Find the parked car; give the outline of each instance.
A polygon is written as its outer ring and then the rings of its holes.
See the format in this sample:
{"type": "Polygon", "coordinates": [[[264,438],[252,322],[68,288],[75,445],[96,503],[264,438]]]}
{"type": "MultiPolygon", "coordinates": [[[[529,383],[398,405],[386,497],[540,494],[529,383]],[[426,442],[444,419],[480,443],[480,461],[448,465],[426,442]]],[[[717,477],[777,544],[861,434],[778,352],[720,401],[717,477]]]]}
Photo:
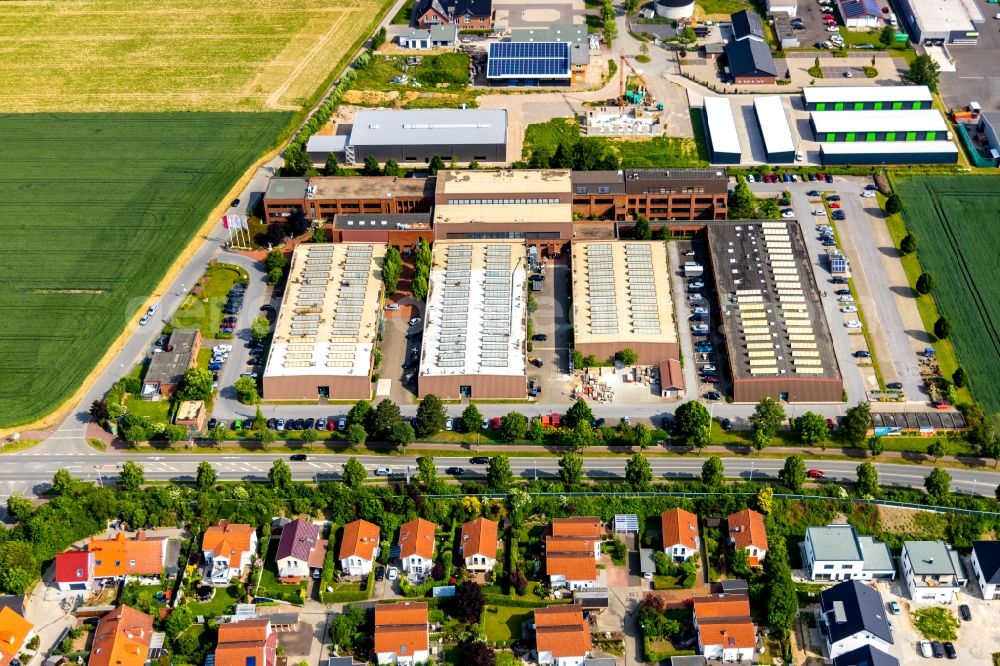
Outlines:
{"type": "Polygon", "coordinates": [[[693,307],[692,312],[697,315],[706,315],[708,314],[708,310],[704,307],[698,306],[698,307],[693,307]]]}
{"type": "Polygon", "coordinates": [[[858,350],[853,353],[853,356],[857,358],[871,358],[871,353],[866,350],[858,350]]]}
{"type": "Polygon", "coordinates": [[[207,429],[210,430],[214,429],[217,425],[218,423],[217,419],[213,418],[210,418],[207,424],[207,429]]]}
{"type": "Polygon", "coordinates": [[[704,282],[699,279],[693,279],[688,281],[688,288],[700,289],[704,287],[704,282]]]}
{"type": "Polygon", "coordinates": [[[849,329],[862,329],[862,323],[858,320],[849,320],[845,322],[845,327],[849,329]]]}
{"type": "Polygon", "coordinates": [[[933,657],[933,652],[930,641],[926,640],[921,640],[919,643],[919,650],[921,655],[926,658],[930,658],[933,657]]]}
{"type": "Polygon", "coordinates": [[[213,371],[221,370],[222,368],[222,363],[220,362],[211,362],[208,366],[208,370],[213,371]]]}
{"type": "Polygon", "coordinates": [[[490,426],[490,420],[484,418],[481,425],[481,429],[484,430],[488,430],[490,426]]]}
{"type": "Polygon", "coordinates": [[[846,314],[855,313],[858,311],[856,306],[845,306],[840,308],[841,312],[846,314]]]}
{"type": "Polygon", "coordinates": [[[833,175],[831,174],[826,174],[825,177],[825,181],[828,183],[833,183],[833,175]]]}
{"type": "Polygon", "coordinates": [[[491,428],[494,430],[500,430],[501,426],[501,421],[500,417],[494,417],[492,420],[491,424],[491,428]]]}
{"type": "Polygon", "coordinates": [[[707,400],[716,401],[721,399],[721,394],[717,391],[708,391],[704,396],[707,400]]]}
{"type": "Polygon", "coordinates": [[[385,566],[378,566],[375,572],[375,580],[380,581],[384,580],[386,573],[385,566]]]}
{"type": "Polygon", "coordinates": [[[837,298],[837,302],[842,303],[853,303],[855,299],[851,296],[841,296],[837,298]]]}
{"type": "Polygon", "coordinates": [[[940,641],[934,640],[931,644],[933,654],[935,658],[940,658],[944,657],[945,653],[943,645],[940,641]]]}
{"type": "Polygon", "coordinates": [[[966,604],[959,605],[959,613],[964,621],[972,621],[972,616],[970,607],[966,604]]]}
{"type": "Polygon", "coordinates": [[[344,416],[340,416],[337,420],[337,428],[340,432],[346,430],[347,426],[347,418],[344,416]]]}
{"type": "Polygon", "coordinates": [[[305,461],[308,459],[308,455],[303,453],[299,453],[297,454],[293,454],[289,457],[291,461],[305,461]]]}
{"type": "Polygon", "coordinates": [[[547,335],[545,334],[536,334],[532,336],[532,340],[535,341],[547,341],[547,335]]]}
{"type": "Polygon", "coordinates": [[[413,317],[408,322],[410,326],[413,326],[418,324],[422,321],[422,317],[413,317]]]}
{"type": "Polygon", "coordinates": [[[701,379],[702,379],[703,383],[710,384],[716,384],[720,382],[721,378],[717,375],[703,375],[701,379]]]}
{"type": "Polygon", "coordinates": [[[787,208],[781,211],[781,217],[784,218],[793,218],[794,216],[794,212],[791,208],[787,208]]]}
{"type": "Polygon", "coordinates": [[[888,389],[893,390],[902,390],[904,385],[900,382],[891,382],[886,385],[888,389]]]}
{"type": "Polygon", "coordinates": [[[838,210],[841,209],[841,204],[839,201],[835,201],[830,203],[830,208],[834,210],[838,210]]]}
{"type": "Polygon", "coordinates": [[[875,192],[866,190],[861,193],[862,198],[875,198],[876,195],[875,192]]]}
{"type": "Polygon", "coordinates": [[[808,178],[810,182],[815,182],[819,179],[818,178],[815,173],[810,172],[808,175],[808,178]]]}
{"type": "Polygon", "coordinates": [[[147,315],[142,316],[139,322],[140,326],[144,326],[149,322],[151,318],[150,315],[146,314],[147,315]]]}
{"type": "Polygon", "coordinates": [[[545,276],[540,274],[534,274],[529,277],[529,280],[538,282],[545,281],[545,276]]]}
{"type": "Polygon", "coordinates": [[[823,471],[816,469],[809,469],[807,472],[807,477],[814,479],[824,479],[827,477],[823,471]]]}
{"type": "Polygon", "coordinates": [[[445,430],[448,431],[452,431],[454,428],[454,419],[450,417],[448,417],[445,421],[445,430]]]}
{"type": "Polygon", "coordinates": [[[837,276],[832,278],[831,281],[832,284],[845,285],[849,283],[847,278],[837,276]]]}
{"type": "Polygon", "coordinates": [[[812,211],[812,215],[817,217],[822,216],[826,216],[826,211],[822,209],[816,209],[812,211]]]}
{"type": "Polygon", "coordinates": [[[399,570],[395,567],[390,567],[387,571],[387,576],[388,580],[393,581],[397,579],[399,575],[399,570]]]}
{"type": "Polygon", "coordinates": [[[277,418],[276,421],[275,429],[278,431],[284,431],[285,429],[285,420],[281,418],[277,418]]]}
{"type": "Polygon", "coordinates": [[[732,430],[732,424],[731,420],[727,418],[723,418],[720,423],[720,427],[725,431],[729,431],[732,430]]]}
{"type": "Polygon", "coordinates": [[[322,431],[327,429],[327,420],[321,416],[320,418],[316,419],[315,425],[315,429],[322,431]]]}
{"type": "Polygon", "coordinates": [[[386,305],[385,309],[388,311],[397,311],[400,309],[400,305],[396,303],[391,303],[386,305]]]}
{"type": "Polygon", "coordinates": [[[244,425],[244,423],[242,419],[236,419],[233,423],[233,428],[231,428],[235,431],[239,431],[243,429],[244,425]]]}
{"type": "Polygon", "coordinates": [[[901,613],[901,608],[898,602],[894,600],[891,600],[888,605],[889,609],[892,614],[897,615],[901,613]]]}

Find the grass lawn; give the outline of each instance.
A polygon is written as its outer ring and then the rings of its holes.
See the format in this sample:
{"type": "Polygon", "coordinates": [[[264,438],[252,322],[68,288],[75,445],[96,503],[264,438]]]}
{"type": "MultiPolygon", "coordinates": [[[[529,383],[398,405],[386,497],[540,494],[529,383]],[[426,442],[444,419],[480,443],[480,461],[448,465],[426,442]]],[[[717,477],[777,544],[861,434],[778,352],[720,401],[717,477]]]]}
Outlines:
{"type": "Polygon", "coordinates": [[[203,338],[211,339],[217,334],[224,315],[221,309],[225,306],[227,296],[233,286],[242,278],[248,277],[246,271],[238,266],[227,264],[216,264],[209,267],[199,282],[202,291],[196,296],[192,294],[187,297],[181,307],[175,313],[171,322],[175,328],[195,328],[201,331],[203,338]]]}
{"type": "Polygon", "coordinates": [[[212,357],[213,352],[211,348],[203,348],[199,349],[197,360],[197,367],[204,369],[207,369],[212,357]]]}
{"type": "MultiPolygon", "coordinates": [[[[1000,373],[1000,299],[995,298],[1000,281],[996,269],[995,243],[983,242],[983,220],[993,219],[1000,201],[1000,179],[993,177],[926,176],[897,179],[895,186],[903,201],[906,226],[918,239],[918,257],[923,269],[934,276],[936,286],[931,299],[917,299],[926,330],[933,330],[931,303],[935,303],[952,324],[951,340],[959,358],[952,360],[946,348],[939,350],[937,356],[946,377],[961,363],[969,376],[974,395],[990,411],[1000,411],[1000,385],[994,380],[1000,373]]],[[[910,263],[907,276],[914,280],[910,263]]]]}
{"type": "Polygon", "coordinates": [[[126,326],[137,324],[139,308],[180,251],[247,167],[272,144],[291,118],[290,114],[210,113],[82,114],[9,114],[0,125],[0,141],[12,154],[32,156],[30,160],[6,161],[0,168],[0,197],[8,223],[8,238],[20,248],[0,265],[0,281],[7,286],[0,294],[0,355],[6,362],[0,377],[0,426],[28,423],[52,411],[73,393],[126,326]]]}
{"type": "Polygon", "coordinates": [[[415,4],[415,0],[407,0],[393,18],[390,24],[409,26],[415,4]]]}
{"type": "Polygon", "coordinates": [[[747,0],[696,0],[696,14],[709,16],[716,15],[728,15],[744,9],[753,9],[752,4],[747,0]]]}
{"type": "Polygon", "coordinates": [[[254,596],[283,600],[296,605],[303,605],[303,598],[300,594],[300,590],[307,584],[307,580],[300,584],[281,584],[278,579],[275,557],[278,541],[274,538],[265,558],[265,565],[261,571],[259,583],[254,591],[254,596]]]}
{"type": "Polygon", "coordinates": [[[168,423],[170,420],[169,416],[172,410],[172,404],[170,400],[163,399],[155,401],[149,400],[144,400],[135,396],[130,396],[126,401],[125,405],[128,413],[134,414],[141,417],[149,419],[154,422],[168,423]]]}
{"type": "MultiPolygon", "coordinates": [[[[618,140],[593,136],[593,140],[602,143],[618,155],[624,168],[647,168],[706,165],[705,161],[700,158],[700,150],[695,140],[675,137],[661,137],[642,141],[618,140]]],[[[526,131],[523,154],[526,159],[536,148],[554,153],[559,144],[570,146],[580,140],[579,127],[575,121],[563,118],[555,118],[547,122],[529,125],[526,131]]]]}
{"type": "Polygon", "coordinates": [[[654,575],[653,582],[653,589],[658,590],[682,589],[683,577],[678,576],[660,575],[654,575]]]}
{"type": "Polygon", "coordinates": [[[146,585],[130,584],[125,586],[122,594],[121,603],[134,607],[148,613],[154,612],[158,608],[165,605],[165,599],[159,599],[156,597],[164,592],[164,587],[161,585],[146,585]]]}
{"type": "Polygon", "coordinates": [[[484,612],[485,618],[485,630],[487,639],[491,641],[502,641],[507,642],[520,639],[522,635],[522,623],[531,620],[532,611],[528,609],[503,606],[499,607],[488,605],[484,612]]]}
{"type": "Polygon", "coordinates": [[[913,613],[914,625],[927,640],[957,640],[957,630],[960,624],[958,619],[952,611],[942,607],[934,607],[918,610],[913,613]]]}
{"type": "Polygon", "coordinates": [[[0,89],[5,112],[77,111],[256,111],[297,107],[313,96],[337,65],[358,48],[358,41],[368,35],[389,4],[386,0],[262,0],[258,2],[219,3],[206,0],[178,0],[167,6],[152,0],[91,0],[82,4],[44,0],[5,5],[0,40],[5,44],[0,89]]]}
{"type": "Polygon", "coordinates": [[[431,87],[437,91],[439,82],[448,86],[465,88],[468,82],[468,56],[460,53],[449,53],[423,57],[420,64],[414,68],[405,69],[406,58],[401,56],[380,56],[373,58],[368,66],[361,71],[351,86],[355,90],[400,91],[419,90],[412,84],[413,80],[419,81],[423,88],[431,87]],[[405,74],[410,79],[407,84],[392,83],[392,79],[405,74]]]}
{"type": "Polygon", "coordinates": [[[197,602],[191,602],[188,605],[193,614],[207,617],[215,617],[226,614],[231,611],[236,603],[236,590],[235,586],[230,586],[226,587],[216,587],[214,595],[211,600],[205,603],[197,602]]]}

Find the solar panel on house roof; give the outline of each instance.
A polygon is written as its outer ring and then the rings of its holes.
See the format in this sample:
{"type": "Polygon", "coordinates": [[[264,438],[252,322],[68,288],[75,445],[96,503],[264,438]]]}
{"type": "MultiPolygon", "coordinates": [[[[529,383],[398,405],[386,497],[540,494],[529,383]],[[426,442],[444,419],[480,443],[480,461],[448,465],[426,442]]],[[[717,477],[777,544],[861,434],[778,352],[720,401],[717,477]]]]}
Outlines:
{"type": "Polygon", "coordinates": [[[570,74],[570,55],[569,44],[562,42],[499,42],[490,44],[487,71],[488,78],[534,77],[551,78],[568,78],[570,74]]]}

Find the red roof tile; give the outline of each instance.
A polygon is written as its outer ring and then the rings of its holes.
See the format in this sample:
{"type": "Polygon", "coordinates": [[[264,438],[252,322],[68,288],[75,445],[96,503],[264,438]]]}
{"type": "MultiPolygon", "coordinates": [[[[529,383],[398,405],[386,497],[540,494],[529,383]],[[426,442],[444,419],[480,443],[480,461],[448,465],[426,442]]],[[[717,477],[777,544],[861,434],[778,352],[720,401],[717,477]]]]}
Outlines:
{"type": "Polygon", "coordinates": [[[429,650],[428,604],[420,602],[400,602],[392,604],[380,604],[375,607],[375,652],[411,656],[420,651],[429,650]]]}
{"type": "Polygon", "coordinates": [[[722,618],[749,617],[750,613],[749,598],[745,595],[711,595],[703,597],[697,597],[693,599],[694,607],[694,617],[700,623],[706,619],[722,618]]]}
{"type": "Polygon", "coordinates": [[[158,575],[163,572],[166,538],[146,538],[143,532],[139,532],[134,538],[128,538],[123,532],[119,532],[111,539],[99,539],[91,538],[88,544],[88,551],[92,552],[94,557],[94,573],[96,577],[114,577],[128,575],[158,575]]]}
{"type": "Polygon", "coordinates": [[[436,529],[436,525],[426,520],[418,518],[402,525],[400,529],[399,541],[401,558],[406,558],[414,555],[418,555],[426,559],[432,559],[434,550],[434,536],[436,529]]]}
{"type": "Polygon", "coordinates": [[[153,631],[153,617],[127,606],[120,606],[100,619],[95,632],[88,666],[143,666],[147,657],[153,631]]]}
{"type": "Polygon", "coordinates": [[[595,581],[598,575],[595,559],[592,554],[574,553],[551,553],[546,556],[546,575],[562,575],[566,580],[579,581],[595,581]]]}
{"type": "Polygon", "coordinates": [[[754,546],[765,551],[769,548],[763,515],[748,508],[739,512],[731,514],[727,520],[730,538],[734,541],[736,548],[741,549],[754,546]]]}
{"type": "Polygon", "coordinates": [[[596,517],[578,516],[574,517],[553,519],[551,523],[551,534],[554,536],[587,536],[597,538],[602,537],[602,530],[600,519],[596,517]]]}
{"type": "Polygon", "coordinates": [[[498,523],[481,517],[463,525],[461,537],[462,553],[463,557],[469,557],[473,555],[481,555],[495,560],[497,552],[498,523]]]}
{"type": "Polygon", "coordinates": [[[663,540],[664,549],[672,546],[681,544],[691,549],[697,549],[697,539],[698,535],[697,522],[697,516],[683,509],[675,508],[664,512],[661,517],[663,540]]]}
{"type": "Polygon", "coordinates": [[[756,633],[754,625],[749,619],[738,620],[730,618],[730,619],[709,620],[698,624],[698,632],[702,646],[720,645],[724,648],[733,649],[747,649],[756,647],[756,633]]]}
{"type": "Polygon", "coordinates": [[[232,563],[238,563],[244,553],[251,549],[252,536],[255,532],[254,528],[247,524],[231,524],[224,520],[220,520],[218,524],[210,527],[206,530],[203,536],[202,550],[206,552],[212,552],[216,557],[221,556],[225,558],[229,558],[232,563]]]}
{"type": "Polygon", "coordinates": [[[360,557],[367,561],[372,561],[374,557],[374,551],[379,546],[380,528],[370,522],[359,519],[345,525],[338,559],[343,560],[353,556],[360,557]]]}
{"type": "Polygon", "coordinates": [[[16,612],[8,607],[0,607],[0,666],[6,666],[16,657],[26,641],[34,626],[16,612]]]}
{"type": "Polygon", "coordinates": [[[91,562],[92,554],[87,551],[68,551],[55,555],[55,582],[62,583],[84,582],[89,579],[91,572],[91,562]]]}
{"type": "Polygon", "coordinates": [[[592,647],[589,623],[584,619],[582,609],[574,605],[562,605],[534,609],[534,618],[536,630],[536,646],[538,651],[551,653],[555,658],[585,656],[590,652],[592,647]]]}

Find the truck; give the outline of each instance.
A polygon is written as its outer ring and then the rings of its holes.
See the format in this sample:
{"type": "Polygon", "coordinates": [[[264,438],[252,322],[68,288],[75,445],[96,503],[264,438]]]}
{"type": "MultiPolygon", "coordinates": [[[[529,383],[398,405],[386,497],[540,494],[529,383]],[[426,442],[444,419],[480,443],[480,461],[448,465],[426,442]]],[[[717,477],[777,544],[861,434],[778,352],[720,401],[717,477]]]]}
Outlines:
{"type": "Polygon", "coordinates": [[[696,262],[688,261],[683,265],[685,277],[698,277],[703,275],[704,271],[704,267],[696,262]]]}

